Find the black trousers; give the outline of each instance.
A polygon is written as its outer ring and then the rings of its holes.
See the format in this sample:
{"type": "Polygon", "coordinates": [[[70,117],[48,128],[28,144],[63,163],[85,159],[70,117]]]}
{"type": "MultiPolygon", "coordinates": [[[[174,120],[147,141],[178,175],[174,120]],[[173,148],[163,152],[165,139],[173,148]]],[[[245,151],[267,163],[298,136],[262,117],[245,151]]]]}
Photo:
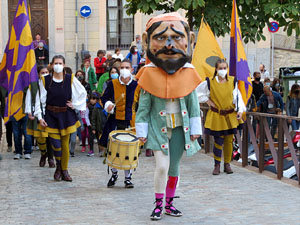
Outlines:
{"type": "Polygon", "coordinates": [[[11,147],[12,145],[12,122],[10,121],[5,124],[6,130],[6,138],[8,147],[11,147]]]}

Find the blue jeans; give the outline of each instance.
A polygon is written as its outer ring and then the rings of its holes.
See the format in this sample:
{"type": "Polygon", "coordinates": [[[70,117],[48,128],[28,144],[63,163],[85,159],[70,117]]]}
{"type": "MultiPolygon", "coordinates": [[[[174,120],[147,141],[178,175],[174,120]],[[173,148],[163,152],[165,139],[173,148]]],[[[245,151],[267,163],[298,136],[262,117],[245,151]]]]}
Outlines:
{"type": "Polygon", "coordinates": [[[78,127],[77,130],[77,135],[80,141],[82,140],[81,131],[81,127],[78,127]]]}
{"type": "Polygon", "coordinates": [[[267,120],[268,124],[270,127],[272,138],[274,138],[276,131],[277,125],[278,123],[276,118],[271,117],[267,117],[267,120]]]}
{"type": "Polygon", "coordinates": [[[291,126],[292,124],[292,130],[298,130],[300,125],[300,121],[292,120],[291,126]]]}
{"type": "Polygon", "coordinates": [[[24,135],[24,154],[31,154],[32,141],[32,137],[29,135],[27,135],[27,131],[26,130],[27,126],[27,122],[28,118],[27,115],[18,121],[14,118],[11,119],[12,123],[13,133],[14,137],[14,141],[16,154],[21,154],[22,156],[22,135],[24,135]]]}

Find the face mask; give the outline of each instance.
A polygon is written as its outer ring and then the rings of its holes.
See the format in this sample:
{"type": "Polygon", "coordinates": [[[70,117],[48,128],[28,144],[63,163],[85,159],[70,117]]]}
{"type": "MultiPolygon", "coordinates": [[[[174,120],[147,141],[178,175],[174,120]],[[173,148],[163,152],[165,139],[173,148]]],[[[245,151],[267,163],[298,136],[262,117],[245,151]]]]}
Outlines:
{"type": "Polygon", "coordinates": [[[50,75],[48,73],[46,74],[42,74],[42,76],[45,76],[43,77],[50,75]]]}
{"type": "Polygon", "coordinates": [[[219,70],[217,71],[219,76],[223,78],[225,78],[226,74],[227,74],[227,70],[219,70]]]}
{"type": "Polygon", "coordinates": [[[281,85],[278,83],[276,83],[275,86],[278,87],[281,85]]]}
{"type": "Polygon", "coordinates": [[[54,68],[54,72],[59,73],[61,73],[62,72],[64,67],[62,66],[64,65],[57,64],[55,66],[54,64],[53,70],[54,68]]]}
{"type": "Polygon", "coordinates": [[[299,94],[299,90],[296,90],[295,93],[296,94],[298,95],[299,94]]]}
{"type": "Polygon", "coordinates": [[[257,81],[261,81],[259,80],[262,78],[258,77],[254,79],[257,81]]]}
{"type": "Polygon", "coordinates": [[[81,81],[85,78],[82,76],[78,76],[78,80],[81,81]]]}
{"type": "Polygon", "coordinates": [[[135,52],[138,52],[138,49],[135,49],[135,52]]]}
{"type": "Polygon", "coordinates": [[[115,74],[111,74],[111,78],[114,79],[118,79],[119,75],[118,73],[113,73],[115,74]]]}
{"type": "Polygon", "coordinates": [[[131,72],[127,69],[121,69],[120,72],[120,76],[126,79],[126,78],[131,76],[131,72]]]}
{"type": "Polygon", "coordinates": [[[39,50],[43,50],[43,48],[39,48],[39,50]]]}
{"type": "Polygon", "coordinates": [[[267,86],[270,86],[270,83],[269,82],[264,84],[267,86]]]}

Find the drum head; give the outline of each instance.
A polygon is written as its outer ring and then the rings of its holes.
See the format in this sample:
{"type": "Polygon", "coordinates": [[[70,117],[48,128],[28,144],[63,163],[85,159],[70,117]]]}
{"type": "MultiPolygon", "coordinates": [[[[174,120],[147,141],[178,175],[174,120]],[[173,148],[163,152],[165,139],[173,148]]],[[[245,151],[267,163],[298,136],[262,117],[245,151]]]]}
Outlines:
{"type": "Polygon", "coordinates": [[[116,133],[112,135],[113,138],[117,140],[119,140],[125,142],[135,142],[139,139],[136,136],[130,133],[116,133]]]}

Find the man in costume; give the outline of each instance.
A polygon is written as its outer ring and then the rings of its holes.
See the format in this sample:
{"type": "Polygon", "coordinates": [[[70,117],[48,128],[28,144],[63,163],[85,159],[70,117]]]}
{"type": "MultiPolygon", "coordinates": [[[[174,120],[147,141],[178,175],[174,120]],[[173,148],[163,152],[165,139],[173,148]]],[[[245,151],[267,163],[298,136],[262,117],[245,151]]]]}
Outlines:
{"type": "Polygon", "coordinates": [[[192,47],[194,42],[195,36],[190,30],[186,20],[176,12],[163,14],[149,20],[146,26],[146,31],[143,35],[143,43],[151,63],[142,68],[137,75],[138,83],[142,89],[140,95],[139,105],[136,120],[136,127],[137,135],[141,141],[145,143],[145,148],[154,150],[156,165],[154,181],[155,190],[156,206],[150,217],[153,220],[160,220],[163,209],[163,198],[166,197],[165,214],[173,216],[180,216],[183,214],[173,206],[173,198],[174,198],[179,175],[179,164],[185,149],[189,157],[197,152],[200,148],[196,140],[202,132],[201,128],[200,109],[195,89],[200,84],[201,80],[193,66],[189,63],[192,53],[192,47]]]}
{"type": "MultiPolygon", "coordinates": [[[[102,135],[100,139],[100,145],[106,148],[109,133],[114,130],[124,130],[128,128],[134,124],[135,114],[135,107],[138,97],[139,92],[139,88],[136,81],[133,80],[132,75],[133,69],[130,61],[126,59],[122,61],[121,66],[120,75],[119,79],[114,79],[108,82],[107,87],[102,97],[100,98],[103,106],[106,112],[110,114],[107,121],[102,135]]],[[[115,168],[111,168],[112,176],[108,182],[107,187],[114,187],[115,184],[118,178],[118,170],[115,168]]],[[[131,180],[131,175],[132,175],[130,170],[125,170],[125,179],[124,183],[126,188],[133,188],[134,186],[131,180]]]]}

